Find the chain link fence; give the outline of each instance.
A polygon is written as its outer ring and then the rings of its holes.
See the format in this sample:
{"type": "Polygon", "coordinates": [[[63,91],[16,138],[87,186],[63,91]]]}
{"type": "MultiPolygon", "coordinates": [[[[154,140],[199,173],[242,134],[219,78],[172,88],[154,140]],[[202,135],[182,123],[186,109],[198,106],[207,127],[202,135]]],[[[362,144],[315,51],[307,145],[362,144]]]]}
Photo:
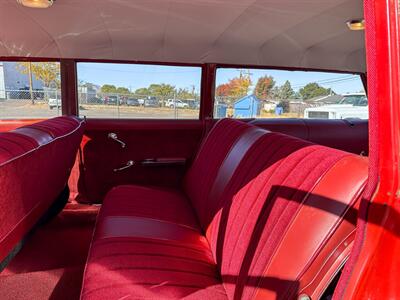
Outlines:
{"type": "Polygon", "coordinates": [[[200,101],[199,97],[189,98],[179,97],[175,94],[166,95],[164,96],[147,94],[147,95],[130,93],[130,94],[117,93],[79,92],[78,96],[79,102],[79,112],[80,116],[96,118],[133,118],[156,119],[198,119],[199,115],[200,101]]]}
{"type": "Polygon", "coordinates": [[[17,90],[10,89],[0,90],[0,119],[36,119],[53,117],[61,115],[61,89],[36,89],[22,88],[17,90]]]}

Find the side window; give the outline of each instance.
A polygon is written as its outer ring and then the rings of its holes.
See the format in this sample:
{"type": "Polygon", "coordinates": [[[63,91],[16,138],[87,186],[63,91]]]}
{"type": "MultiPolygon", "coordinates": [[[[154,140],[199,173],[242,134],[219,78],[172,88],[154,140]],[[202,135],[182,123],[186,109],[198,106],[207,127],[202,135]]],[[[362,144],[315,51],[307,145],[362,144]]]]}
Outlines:
{"type": "Polygon", "coordinates": [[[60,79],[60,66],[58,62],[34,62],[0,61],[0,119],[32,119],[49,118],[61,115],[61,102],[60,79]]]}
{"type": "Polygon", "coordinates": [[[322,72],[270,70],[260,69],[246,69],[218,68],[217,72],[214,108],[214,118],[222,118],[226,117],[239,118],[302,118],[325,119],[344,119],[351,118],[368,119],[368,102],[360,76],[352,74],[342,74],[322,72]]]}
{"type": "Polygon", "coordinates": [[[201,68],[176,66],[129,64],[101,63],[78,63],[77,67],[78,71],[79,115],[91,118],[118,118],[149,119],[199,119],[200,97],[201,68]]]}

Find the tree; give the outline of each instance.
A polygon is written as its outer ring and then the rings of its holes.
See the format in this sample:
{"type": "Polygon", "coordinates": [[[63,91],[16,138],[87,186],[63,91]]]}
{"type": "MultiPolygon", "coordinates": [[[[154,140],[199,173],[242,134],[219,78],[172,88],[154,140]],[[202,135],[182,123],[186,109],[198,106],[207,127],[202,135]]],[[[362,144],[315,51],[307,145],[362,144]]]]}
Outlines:
{"type": "Polygon", "coordinates": [[[140,96],[148,96],[149,94],[149,90],[146,88],[140,88],[135,90],[135,95],[140,96]]]}
{"type": "Polygon", "coordinates": [[[54,62],[39,62],[35,63],[27,62],[18,62],[16,66],[17,70],[24,74],[29,74],[29,65],[30,65],[32,73],[36,79],[42,81],[45,87],[50,87],[51,83],[55,83],[59,88],[60,84],[60,68],[58,63],[54,62]]]}
{"type": "Polygon", "coordinates": [[[265,100],[268,98],[272,96],[270,91],[274,88],[275,84],[274,78],[271,76],[263,76],[258,79],[254,92],[255,96],[260,99],[265,100]]]}
{"type": "Polygon", "coordinates": [[[286,113],[290,112],[290,102],[287,100],[283,100],[279,102],[277,106],[282,107],[284,113],[286,113]]]}
{"type": "Polygon", "coordinates": [[[222,84],[217,87],[216,91],[216,95],[222,97],[232,97],[239,98],[247,95],[249,91],[249,89],[252,84],[252,83],[251,79],[249,75],[241,75],[238,77],[236,77],[229,80],[228,83],[222,84]]]}
{"type": "Polygon", "coordinates": [[[101,87],[101,92],[104,93],[109,93],[107,94],[113,93],[117,93],[117,89],[115,85],[105,84],[101,87]]]}
{"type": "Polygon", "coordinates": [[[167,84],[161,83],[163,84],[151,84],[148,88],[150,94],[156,96],[158,96],[161,100],[161,104],[163,107],[164,103],[168,97],[173,98],[176,93],[175,86],[169,85],[171,84],[167,84]]]}
{"type": "Polygon", "coordinates": [[[329,88],[327,89],[321,86],[318,83],[314,82],[308,84],[299,90],[299,92],[303,100],[307,100],[316,97],[331,95],[332,94],[336,94],[329,88]]]}
{"type": "Polygon", "coordinates": [[[130,92],[128,88],[122,87],[118,87],[116,90],[117,93],[122,95],[126,95],[130,94],[130,92]]]}
{"type": "Polygon", "coordinates": [[[179,88],[179,89],[176,93],[177,98],[180,99],[194,99],[198,98],[196,97],[197,95],[193,92],[195,91],[190,92],[188,89],[184,88],[179,88]]]}
{"type": "Polygon", "coordinates": [[[289,99],[293,99],[295,94],[294,90],[293,90],[289,81],[287,80],[279,89],[279,99],[283,99],[284,100],[289,99]]]}
{"type": "Polygon", "coordinates": [[[42,81],[45,88],[50,88],[53,83],[57,89],[60,87],[60,68],[58,62],[38,62],[34,63],[30,62],[19,62],[16,64],[16,68],[20,73],[28,75],[29,79],[29,87],[31,96],[32,104],[34,104],[34,99],[32,91],[33,91],[32,82],[32,75],[38,80],[42,81]]]}
{"type": "Polygon", "coordinates": [[[239,98],[247,95],[249,91],[249,89],[252,84],[252,82],[250,76],[246,75],[242,75],[239,77],[233,78],[230,82],[232,88],[231,92],[231,96],[239,98]]]}
{"type": "Polygon", "coordinates": [[[226,97],[230,95],[231,87],[232,86],[228,83],[224,84],[222,84],[217,87],[216,90],[216,96],[222,97],[226,97]]]}

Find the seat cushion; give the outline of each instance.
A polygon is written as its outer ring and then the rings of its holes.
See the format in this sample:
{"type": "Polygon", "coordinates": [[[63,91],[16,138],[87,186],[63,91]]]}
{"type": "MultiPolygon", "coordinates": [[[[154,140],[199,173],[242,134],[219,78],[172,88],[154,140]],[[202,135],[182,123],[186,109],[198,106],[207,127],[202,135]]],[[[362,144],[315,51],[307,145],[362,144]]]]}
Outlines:
{"type": "Polygon", "coordinates": [[[188,200],[184,194],[179,191],[171,189],[150,187],[131,185],[124,185],[111,189],[104,200],[100,214],[106,216],[134,216],[162,220],[187,226],[195,229],[199,228],[196,216],[188,200]]]}
{"type": "Polygon", "coordinates": [[[178,298],[193,299],[227,299],[224,289],[219,279],[217,268],[212,258],[212,254],[206,244],[185,241],[162,239],[127,237],[101,238],[97,237],[93,242],[86,268],[81,298],[86,300],[93,299],[174,299],[178,298]]]}

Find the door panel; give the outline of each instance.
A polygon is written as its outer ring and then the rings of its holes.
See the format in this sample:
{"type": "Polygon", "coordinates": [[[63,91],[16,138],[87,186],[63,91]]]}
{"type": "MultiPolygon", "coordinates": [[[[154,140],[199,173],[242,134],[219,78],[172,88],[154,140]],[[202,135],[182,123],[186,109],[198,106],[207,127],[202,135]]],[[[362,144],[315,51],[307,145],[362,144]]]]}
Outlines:
{"type": "Polygon", "coordinates": [[[203,126],[201,121],[191,120],[167,120],[163,121],[145,120],[102,120],[88,119],[84,140],[82,144],[82,155],[84,168],[81,168],[81,173],[79,183],[80,201],[96,203],[101,202],[108,190],[117,185],[129,184],[150,185],[168,187],[175,187],[179,186],[187,167],[195,154],[202,138],[203,126]],[[108,137],[110,133],[116,134],[117,139],[125,143],[125,148],[117,141],[108,137]],[[133,161],[133,165],[119,171],[113,170],[125,166],[128,161],[133,161]]]}

